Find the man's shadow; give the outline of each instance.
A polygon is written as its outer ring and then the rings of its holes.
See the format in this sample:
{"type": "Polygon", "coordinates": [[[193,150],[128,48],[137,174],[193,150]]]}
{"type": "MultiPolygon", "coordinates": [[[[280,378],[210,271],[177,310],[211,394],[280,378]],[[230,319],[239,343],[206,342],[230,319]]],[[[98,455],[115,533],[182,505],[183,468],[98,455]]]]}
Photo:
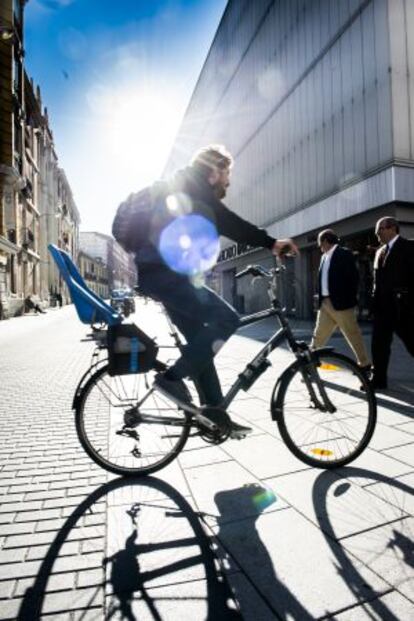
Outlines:
{"type": "MultiPolygon", "coordinates": [[[[110,604],[107,619],[118,613],[121,619],[133,621],[137,618],[132,605],[135,600],[141,600],[146,606],[146,619],[160,621],[164,618],[156,600],[169,599],[177,602],[180,597],[164,597],[160,588],[148,590],[147,583],[161,576],[173,576],[172,587],[174,583],[174,572],[202,565],[205,581],[205,595],[201,599],[206,601],[202,605],[206,610],[205,621],[241,621],[241,617],[227,582],[216,564],[216,558],[211,546],[211,540],[207,535],[200,521],[200,516],[192,508],[188,501],[170,485],[153,477],[138,480],[119,478],[98,488],[85,499],[69,516],[51,544],[32,585],[25,592],[16,621],[33,621],[41,618],[49,579],[53,572],[54,563],[60,555],[62,547],[75,527],[79,526],[84,516],[92,510],[95,503],[103,500],[110,493],[127,487],[131,497],[148,494],[168,500],[168,507],[165,503],[135,502],[125,511],[131,520],[131,526],[123,546],[111,555],[102,559],[103,566],[111,564],[108,581],[112,588],[113,596],[110,604]],[[153,541],[140,543],[140,530],[139,519],[140,509],[145,506],[157,507],[164,513],[161,521],[178,517],[187,521],[190,528],[188,536],[167,541],[153,541]],[[148,571],[142,572],[140,560],[143,555],[154,551],[169,550],[178,551],[185,546],[192,547],[197,546],[197,554],[152,567],[148,571]]],[[[101,583],[97,588],[105,586],[104,571],[101,583]]]]}
{"type": "MultiPolygon", "coordinates": [[[[240,557],[243,553],[250,556],[250,560],[256,559],[258,571],[263,578],[257,575],[257,580],[251,581],[248,572],[243,575],[258,595],[265,603],[270,610],[271,618],[292,619],[304,621],[312,621],[313,617],[278,577],[277,572],[266,546],[260,537],[256,524],[265,509],[275,502],[276,498],[272,491],[257,484],[253,484],[231,490],[221,491],[216,494],[214,499],[220,514],[217,521],[219,528],[216,536],[223,545],[223,550],[227,549],[226,541],[235,537],[243,539],[243,543],[239,550],[240,557]],[[273,594],[273,603],[268,596],[268,592],[273,594]],[[263,590],[256,585],[264,584],[263,590]],[[239,518],[245,516],[244,520],[239,518]]],[[[245,593],[234,591],[243,615],[245,593]]],[[[224,552],[226,563],[231,566],[234,562],[232,557],[228,552],[224,552]]],[[[252,572],[256,573],[253,566],[252,572]]]]}

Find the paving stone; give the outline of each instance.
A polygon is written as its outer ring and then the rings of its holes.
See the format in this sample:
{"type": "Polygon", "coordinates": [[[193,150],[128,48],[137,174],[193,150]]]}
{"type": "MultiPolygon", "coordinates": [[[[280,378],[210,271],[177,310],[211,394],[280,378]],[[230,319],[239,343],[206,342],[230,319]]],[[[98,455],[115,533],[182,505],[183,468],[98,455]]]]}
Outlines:
{"type": "Polygon", "coordinates": [[[92,586],[97,585],[103,585],[105,578],[105,573],[103,567],[99,569],[87,570],[82,571],[77,574],[76,582],[78,587],[92,586]]]}
{"type": "Polygon", "coordinates": [[[372,439],[369,444],[370,448],[378,451],[404,445],[414,441],[411,434],[407,433],[400,427],[392,427],[378,423],[372,439]]]}
{"type": "Polygon", "coordinates": [[[227,442],[223,450],[255,476],[260,479],[278,476],[283,474],[301,470],[310,469],[307,465],[298,460],[282,443],[272,436],[265,434],[259,438],[249,437],[241,441],[234,440],[227,442]]]}
{"type": "Polygon", "coordinates": [[[8,621],[10,620],[15,621],[18,615],[21,603],[21,599],[8,599],[1,602],[1,617],[2,621],[8,621]]]}
{"type": "Polygon", "coordinates": [[[218,446],[209,446],[205,444],[192,450],[184,450],[180,455],[178,459],[184,469],[194,467],[231,460],[232,458],[227,454],[218,446]]]}
{"type": "MultiPolygon", "coordinates": [[[[47,581],[46,590],[49,592],[71,589],[75,587],[76,573],[63,573],[49,576],[47,581]]],[[[14,596],[17,597],[24,597],[27,590],[32,587],[34,582],[33,579],[24,579],[18,581],[14,596]]]]}
{"type": "Polygon", "coordinates": [[[87,610],[93,607],[97,608],[97,607],[101,608],[103,604],[103,589],[98,589],[93,587],[89,588],[66,591],[61,591],[58,593],[47,593],[45,597],[42,609],[42,614],[51,614],[57,612],[73,610],[87,610]]]}
{"type": "MultiPolygon", "coordinates": [[[[383,452],[377,452],[368,447],[359,457],[352,462],[352,467],[359,468],[369,471],[378,472],[385,476],[391,477],[397,477],[412,471],[412,466],[397,460],[383,452]]],[[[361,485],[365,482],[361,479],[361,485]]]]}
{"type": "Polygon", "coordinates": [[[23,511],[27,512],[37,510],[42,508],[42,501],[34,501],[30,502],[26,502],[20,503],[22,502],[2,504],[0,506],[0,513],[8,513],[14,511],[23,511]]]}
{"type": "MultiPolygon", "coordinates": [[[[0,598],[10,598],[15,588],[16,582],[15,580],[9,580],[7,581],[0,581],[0,598]]],[[[1,607],[1,602],[0,605],[1,607]]]]}
{"type": "Polygon", "coordinates": [[[384,453],[387,455],[407,464],[413,468],[414,468],[414,441],[410,444],[406,444],[405,446],[401,446],[385,450],[384,453]]]}
{"type": "Polygon", "coordinates": [[[28,533],[28,534],[32,533],[35,527],[36,523],[32,521],[33,522],[16,523],[12,523],[4,524],[0,525],[0,536],[9,536],[16,535],[20,533],[28,533]]]}
{"type": "Polygon", "coordinates": [[[18,515],[14,512],[12,513],[10,513],[0,514],[0,525],[4,524],[8,524],[13,523],[13,522],[17,516],[18,515]]]}
{"type": "Polygon", "coordinates": [[[328,618],[337,621],[382,621],[387,620],[410,621],[413,617],[414,604],[397,592],[393,591],[360,606],[355,607],[328,618]]]}
{"type": "Polygon", "coordinates": [[[20,513],[16,514],[15,522],[38,521],[45,521],[50,520],[55,518],[59,518],[61,512],[59,508],[56,509],[46,510],[45,509],[37,511],[20,513]]]}
{"type": "Polygon", "coordinates": [[[5,565],[0,565],[0,580],[16,579],[20,578],[36,576],[40,568],[41,564],[39,561],[33,561],[29,562],[26,562],[9,564],[5,565]]]}
{"type": "Polygon", "coordinates": [[[19,548],[19,549],[8,550],[4,549],[8,546],[6,544],[0,552],[0,564],[13,563],[24,560],[26,555],[27,550],[19,548]]]}
{"type": "MultiPolygon", "coordinates": [[[[27,560],[37,560],[46,558],[47,555],[50,549],[50,546],[44,545],[37,545],[30,548],[27,552],[27,560]]],[[[76,541],[74,542],[69,542],[62,545],[59,550],[59,557],[71,555],[75,555],[80,553],[80,543],[76,541]]],[[[100,549],[102,549],[102,542],[100,542],[100,549]]]]}

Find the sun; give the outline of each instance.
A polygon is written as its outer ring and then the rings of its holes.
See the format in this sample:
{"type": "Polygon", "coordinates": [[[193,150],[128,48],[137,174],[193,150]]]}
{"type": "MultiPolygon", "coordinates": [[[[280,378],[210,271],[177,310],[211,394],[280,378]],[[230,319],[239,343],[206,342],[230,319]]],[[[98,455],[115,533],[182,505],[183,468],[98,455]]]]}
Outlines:
{"type": "Polygon", "coordinates": [[[140,178],[149,182],[161,174],[162,170],[173,144],[181,118],[181,111],[178,105],[174,104],[173,98],[158,93],[142,92],[124,93],[112,101],[112,107],[111,117],[108,121],[108,135],[109,147],[114,166],[128,175],[133,172],[138,173],[140,178]]]}

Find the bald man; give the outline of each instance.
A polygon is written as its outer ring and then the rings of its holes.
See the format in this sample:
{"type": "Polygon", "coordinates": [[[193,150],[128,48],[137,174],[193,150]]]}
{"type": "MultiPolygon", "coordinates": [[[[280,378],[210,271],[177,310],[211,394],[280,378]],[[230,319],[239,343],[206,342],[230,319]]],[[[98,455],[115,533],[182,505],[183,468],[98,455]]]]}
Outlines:
{"type": "Polygon", "coordinates": [[[414,357],[414,241],[405,239],[399,234],[399,223],[395,218],[388,216],[376,221],[375,234],[382,245],[377,251],[374,263],[373,316],[374,316],[372,342],[373,374],[372,384],[374,389],[387,389],[387,372],[391,350],[391,345],[394,332],[398,335],[405,345],[410,354],[414,357]]]}

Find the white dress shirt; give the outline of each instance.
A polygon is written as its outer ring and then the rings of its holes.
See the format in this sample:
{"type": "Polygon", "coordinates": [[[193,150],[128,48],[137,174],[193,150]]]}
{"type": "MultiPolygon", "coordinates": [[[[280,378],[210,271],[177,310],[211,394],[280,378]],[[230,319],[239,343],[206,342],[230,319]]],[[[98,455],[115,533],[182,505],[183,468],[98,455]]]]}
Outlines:
{"type": "Polygon", "coordinates": [[[328,280],[328,276],[331,259],[333,253],[337,247],[336,243],[331,249],[323,254],[321,260],[321,295],[325,297],[330,295],[329,291],[328,280]]]}
{"type": "Polygon", "coordinates": [[[387,255],[391,251],[393,246],[397,239],[398,239],[399,235],[397,235],[391,239],[387,244],[388,248],[387,255]]]}

